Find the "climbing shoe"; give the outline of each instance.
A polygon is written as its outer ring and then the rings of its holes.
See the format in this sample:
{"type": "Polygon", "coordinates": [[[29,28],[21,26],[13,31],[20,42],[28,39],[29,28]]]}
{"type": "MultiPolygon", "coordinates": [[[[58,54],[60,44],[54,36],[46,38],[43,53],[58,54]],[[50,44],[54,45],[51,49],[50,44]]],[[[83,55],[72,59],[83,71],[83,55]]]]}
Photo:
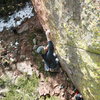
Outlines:
{"type": "Polygon", "coordinates": [[[44,66],[45,70],[46,71],[50,71],[50,68],[48,66],[44,66]]]}

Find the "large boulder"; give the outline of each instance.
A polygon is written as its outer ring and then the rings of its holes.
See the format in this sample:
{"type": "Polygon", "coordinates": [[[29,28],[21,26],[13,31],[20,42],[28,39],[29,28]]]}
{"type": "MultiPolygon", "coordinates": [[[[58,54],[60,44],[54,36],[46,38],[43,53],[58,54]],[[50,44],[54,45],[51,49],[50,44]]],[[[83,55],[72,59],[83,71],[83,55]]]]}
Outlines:
{"type": "Polygon", "coordinates": [[[44,29],[50,28],[50,29],[53,34],[52,39],[53,41],[61,62],[62,66],[64,69],[68,74],[74,84],[80,91],[83,95],[85,100],[100,100],[100,15],[99,11],[100,11],[99,5],[100,7],[100,1],[98,0],[32,0],[36,13],[37,11],[38,17],[44,29]]]}

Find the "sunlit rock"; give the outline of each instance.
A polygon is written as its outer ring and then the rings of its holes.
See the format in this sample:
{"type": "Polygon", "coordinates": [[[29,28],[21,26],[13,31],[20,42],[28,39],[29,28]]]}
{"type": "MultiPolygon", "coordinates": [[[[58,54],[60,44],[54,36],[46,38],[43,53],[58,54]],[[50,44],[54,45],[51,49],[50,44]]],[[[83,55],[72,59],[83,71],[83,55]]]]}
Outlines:
{"type": "Polygon", "coordinates": [[[82,93],[85,100],[99,100],[100,98],[100,11],[99,1],[97,0],[32,0],[36,13],[37,11],[38,17],[44,29],[45,30],[49,28],[53,34],[52,39],[54,43],[55,47],[60,59],[62,66],[68,74],[74,84],[80,91],[82,93]]]}

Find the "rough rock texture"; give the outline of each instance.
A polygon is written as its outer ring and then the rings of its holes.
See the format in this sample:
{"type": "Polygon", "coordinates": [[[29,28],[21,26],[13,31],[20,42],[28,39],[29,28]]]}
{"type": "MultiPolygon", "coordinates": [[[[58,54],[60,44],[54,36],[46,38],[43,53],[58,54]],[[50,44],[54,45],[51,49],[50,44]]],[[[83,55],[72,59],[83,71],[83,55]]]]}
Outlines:
{"type": "Polygon", "coordinates": [[[85,100],[100,100],[100,15],[99,17],[100,11],[100,1],[98,0],[32,0],[32,2],[37,13],[40,21],[45,31],[47,28],[51,28],[50,29],[53,34],[53,35],[52,39],[54,43],[60,59],[60,61],[63,67],[73,82],[83,95],[85,100]]]}

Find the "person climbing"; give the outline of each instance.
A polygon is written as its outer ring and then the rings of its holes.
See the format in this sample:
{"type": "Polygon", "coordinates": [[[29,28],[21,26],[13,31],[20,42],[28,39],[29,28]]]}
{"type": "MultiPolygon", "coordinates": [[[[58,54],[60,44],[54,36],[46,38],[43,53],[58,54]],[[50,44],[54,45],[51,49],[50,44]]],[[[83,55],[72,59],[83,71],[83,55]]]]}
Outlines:
{"type": "Polygon", "coordinates": [[[79,91],[76,89],[75,90],[75,100],[83,100],[83,98],[79,91]]]}
{"type": "Polygon", "coordinates": [[[59,62],[57,58],[54,53],[54,46],[52,41],[51,40],[51,35],[50,30],[46,30],[46,35],[48,43],[48,45],[46,46],[39,46],[37,49],[37,53],[41,55],[44,60],[45,66],[44,65],[45,71],[56,72],[58,71],[59,67],[59,62]]]}
{"type": "Polygon", "coordinates": [[[72,95],[71,100],[83,100],[83,96],[82,95],[79,91],[80,90],[76,89],[76,88],[73,84],[72,91],[71,97],[72,95]]]}
{"type": "Polygon", "coordinates": [[[83,100],[83,98],[81,94],[79,92],[75,97],[76,100],[83,100]]]}

